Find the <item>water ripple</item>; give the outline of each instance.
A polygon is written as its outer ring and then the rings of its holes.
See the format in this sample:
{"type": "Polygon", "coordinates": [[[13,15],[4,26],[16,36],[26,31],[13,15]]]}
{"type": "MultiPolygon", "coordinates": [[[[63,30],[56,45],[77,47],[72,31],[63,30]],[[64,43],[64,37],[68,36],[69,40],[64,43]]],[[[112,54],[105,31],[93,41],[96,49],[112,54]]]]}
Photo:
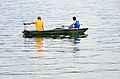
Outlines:
{"type": "MultiPolygon", "coordinates": [[[[118,0],[62,0],[0,0],[0,56],[0,79],[27,79],[25,78],[32,79],[101,79],[99,78],[108,79],[119,79],[120,77],[119,72],[120,74],[120,53],[119,55],[120,49],[120,22],[120,12],[119,5],[120,1],[118,0]],[[53,29],[62,25],[69,25],[71,20],[75,15],[82,25],[81,24],[81,28],[88,27],[88,31],[85,33],[89,36],[85,38],[55,38],[57,39],[49,38],[23,38],[22,33],[21,33],[24,29],[23,22],[30,22],[34,20],[37,16],[41,16],[44,23],[45,29],[53,29]]],[[[26,28],[29,30],[35,29],[34,25],[29,25],[31,26],[26,28]]]]}

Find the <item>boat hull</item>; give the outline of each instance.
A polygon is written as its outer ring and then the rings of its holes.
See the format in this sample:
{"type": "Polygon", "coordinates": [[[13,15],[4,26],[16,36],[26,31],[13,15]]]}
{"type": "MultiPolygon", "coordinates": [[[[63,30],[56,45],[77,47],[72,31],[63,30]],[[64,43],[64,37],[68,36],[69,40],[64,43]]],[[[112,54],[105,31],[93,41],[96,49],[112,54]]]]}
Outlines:
{"type": "Polygon", "coordinates": [[[84,35],[84,32],[88,30],[88,28],[82,28],[80,29],[56,29],[52,30],[38,31],[32,31],[24,30],[23,33],[23,37],[26,38],[40,37],[53,37],[66,36],[73,36],[84,35]]]}

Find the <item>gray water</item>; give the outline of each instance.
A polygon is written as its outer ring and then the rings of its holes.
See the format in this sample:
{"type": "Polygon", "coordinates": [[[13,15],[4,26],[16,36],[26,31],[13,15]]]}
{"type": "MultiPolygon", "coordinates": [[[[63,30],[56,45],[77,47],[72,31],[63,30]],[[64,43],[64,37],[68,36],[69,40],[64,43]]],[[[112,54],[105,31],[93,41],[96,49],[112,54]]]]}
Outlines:
{"type": "MultiPolygon", "coordinates": [[[[0,79],[120,79],[120,0],[0,0],[0,79]],[[79,21],[83,24],[81,27],[82,28],[86,27],[90,29],[85,33],[89,36],[86,38],[78,38],[70,39],[66,38],[62,39],[44,38],[33,38],[31,39],[22,37],[22,32],[24,29],[23,22],[30,22],[34,20],[37,16],[41,16],[45,26],[45,30],[54,28],[58,27],[62,25],[66,25],[70,24],[71,18],[75,15],[79,21]]],[[[30,30],[34,30],[36,26],[32,25],[26,28],[30,30]]]]}

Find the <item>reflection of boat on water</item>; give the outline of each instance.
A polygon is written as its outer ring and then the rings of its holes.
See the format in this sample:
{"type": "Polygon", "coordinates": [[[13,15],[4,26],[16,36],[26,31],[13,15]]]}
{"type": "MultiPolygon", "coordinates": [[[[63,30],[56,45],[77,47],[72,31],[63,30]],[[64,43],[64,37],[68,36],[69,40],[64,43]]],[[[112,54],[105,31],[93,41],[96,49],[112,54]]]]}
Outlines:
{"type": "Polygon", "coordinates": [[[44,55],[42,55],[46,53],[44,52],[61,52],[59,51],[64,52],[69,52],[78,53],[80,50],[80,43],[81,39],[84,39],[82,38],[81,38],[78,36],[74,37],[68,38],[44,38],[40,37],[34,38],[23,38],[25,39],[29,39],[27,44],[32,43],[29,45],[33,45],[35,47],[35,51],[39,53],[35,53],[38,54],[32,58],[44,58],[44,55]]]}
{"type": "Polygon", "coordinates": [[[38,31],[32,31],[24,30],[23,33],[23,37],[27,38],[40,37],[63,37],[68,36],[72,37],[80,35],[86,35],[83,33],[89,29],[87,28],[83,28],[79,29],[56,29],[52,30],[38,31]]]}

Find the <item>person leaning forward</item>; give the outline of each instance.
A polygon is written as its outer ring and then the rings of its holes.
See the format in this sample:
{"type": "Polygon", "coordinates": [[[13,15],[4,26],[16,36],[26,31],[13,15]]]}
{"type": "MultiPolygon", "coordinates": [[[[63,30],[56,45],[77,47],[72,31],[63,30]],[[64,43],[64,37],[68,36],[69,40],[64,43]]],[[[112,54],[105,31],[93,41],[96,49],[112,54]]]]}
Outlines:
{"type": "Polygon", "coordinates": [[[44,29],[43,23],[40,16],[38,17],[37,18],[37,19],[32,22],[28,23],[23,23],[24,25],[28,25],[35,24],[36,26],[36,31],[43,31],[44,29]]]}

